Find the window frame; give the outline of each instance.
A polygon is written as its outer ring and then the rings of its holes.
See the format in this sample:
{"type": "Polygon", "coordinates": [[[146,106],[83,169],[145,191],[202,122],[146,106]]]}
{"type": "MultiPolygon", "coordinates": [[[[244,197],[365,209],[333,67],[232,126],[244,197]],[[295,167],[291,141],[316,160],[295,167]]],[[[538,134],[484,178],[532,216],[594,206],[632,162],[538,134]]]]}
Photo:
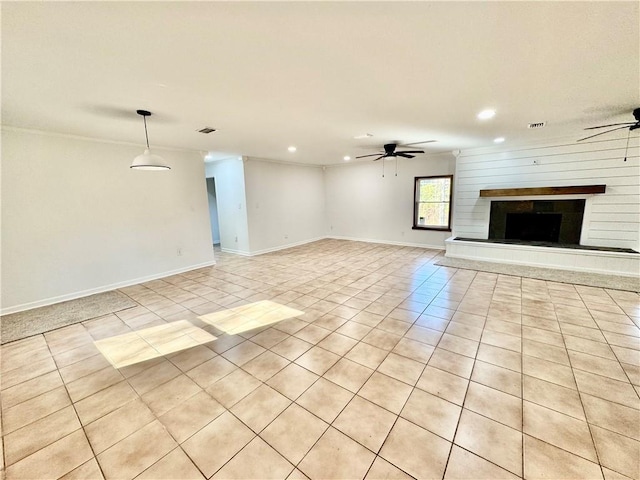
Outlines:
{"type": "MultiPolygon", "coordinates": [[[[454,184],[453,179],[454,175],[442,175],[424,176],[414,177],[414,187],[413,210],[413,230],[429,230],[436,231],[451,232],[451,225],[453,206],[453,190],[454,184]],[[449,211],[447,226],[442,227],[432,226],[422,226],[417,224],[418,206],[420,202],[418,200],[418,185],[420,180],[429,179],[442,179],[444,178],[448,178],[450,182],[449,211]]],[[[440,203],[447,203],[445,202],[437,202],[440,203]]]]}

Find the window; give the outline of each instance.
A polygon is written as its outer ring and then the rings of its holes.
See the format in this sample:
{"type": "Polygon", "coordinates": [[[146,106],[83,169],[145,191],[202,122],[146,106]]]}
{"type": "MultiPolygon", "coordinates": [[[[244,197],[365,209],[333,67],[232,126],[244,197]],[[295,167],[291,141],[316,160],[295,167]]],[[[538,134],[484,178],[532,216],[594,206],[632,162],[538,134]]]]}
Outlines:
{"type": "Polygon", "coordinates": [[[453,175],[446,176],[415,177],[414,204],[414,212],[413,229],[421,229],[450,231],[451,216],[452,183],[453,175]]]}

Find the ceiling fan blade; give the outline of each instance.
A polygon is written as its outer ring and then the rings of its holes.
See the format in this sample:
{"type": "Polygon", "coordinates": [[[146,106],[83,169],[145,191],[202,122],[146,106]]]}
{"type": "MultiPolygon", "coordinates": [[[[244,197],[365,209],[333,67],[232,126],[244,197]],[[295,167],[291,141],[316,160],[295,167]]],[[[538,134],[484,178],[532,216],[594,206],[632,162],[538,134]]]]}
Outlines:
{"type": "Polygon", "coordinates": [[[410,154],[417,153],[426,153],[422,150],[405,150],[407,151],[395,152],[398,153],[406,153],[410,154]]]}
{"type": "Polygon", "coordinates": [[[386,155],[382,155],[377,158],[372,161],[377,161],[386,157],[386,155]]]}
{"type": "Polygon", "coordinates": [[[408,143],[402,144],[398,146],[409,146],[422,144],[431,143],[437,142],[437,140],[427,140],[427,141],[408,143]]]}
{"type": "Polygon", "coordinates": [[[634,123],[636,122],[628,122],[624,123],[618,123],[606,125],[597,126],[593,127],[588,127],[583,130],[589,130],[601,128],[616,126],[623,125],[623,126],[636,124],[634,123]]]}
{"type": "Polygon", "coordinates": [[[619,127],[603,132],[598,133],[594,135],[593,135],[577,140],[578,142],[582,141],[601,135],[612,132],[618,130],[630,128],[629,127],[625,125],[626,126],[619,127]]]}
{"type": "Polygon", "coordinates": [[[406,158],[413,158],[416,156],[407,154],[407,152],[396,152],[395,155],[398,156],[406,158]]]}
{"type": "Polygon", "coordinates": [[[381,154],[379,153],[375,153],[377,154],[373,154],[360,156],[355,157],[356,159],[361,158],[369,157],[373,156],[377,156],[381,154]]]}

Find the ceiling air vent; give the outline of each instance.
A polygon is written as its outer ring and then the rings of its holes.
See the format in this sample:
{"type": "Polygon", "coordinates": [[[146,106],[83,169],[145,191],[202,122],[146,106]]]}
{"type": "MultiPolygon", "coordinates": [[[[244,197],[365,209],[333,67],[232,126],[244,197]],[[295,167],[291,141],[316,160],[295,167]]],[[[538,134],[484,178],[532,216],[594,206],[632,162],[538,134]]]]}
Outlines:
{"type": "Polygon", "coordinates": [[[197,131],[204,134],[208,134],[213,132],[217,130],[214,129],[209,127],[206,127],[199,130],[197,131]]]}
{"type": "Polygon", "coordinates": [[[529,123],[527,127],[529,129],[543,128],[546,124],[546,122],[539,122],[537,123],[529,123]]]}

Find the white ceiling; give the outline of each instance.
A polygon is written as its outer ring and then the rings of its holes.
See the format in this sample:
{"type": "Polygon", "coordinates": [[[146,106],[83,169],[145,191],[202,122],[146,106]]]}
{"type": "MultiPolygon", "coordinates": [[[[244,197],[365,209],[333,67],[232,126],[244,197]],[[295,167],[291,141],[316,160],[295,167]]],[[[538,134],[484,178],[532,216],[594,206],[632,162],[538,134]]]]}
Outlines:
{"type": "Polygon", "coordinates": [[[320,165],[342,163],[342,156],[366,155],[390,140],[408,143],[434,139],[438,142],[422,146],[428,153],[492,145],[494,137],[505,136],[507,144],[567,136],[581,138],[585,126],[633,120],[631,110],[640,105],[639,2],[199,2],[2,2],[2,125],[144,144],[143,120],[134,113],[137,108],[154,112],[148,123],[151,145],[215,152],[217,157],[244,155],[320,165]],[[485,107],[498,110],[495,119],[482,122],[475,115],[485,107]],[[527,122],[547,121],[544,129],[527,130],[527,122]],[[219,130],[208,135],[195,132],[206,125],[219,130]],[[355,140],[354,135],[373,133],[371,139],[355,140]],[[287,146],[297,145],[297,153],[288,153],[287,146]]]}

